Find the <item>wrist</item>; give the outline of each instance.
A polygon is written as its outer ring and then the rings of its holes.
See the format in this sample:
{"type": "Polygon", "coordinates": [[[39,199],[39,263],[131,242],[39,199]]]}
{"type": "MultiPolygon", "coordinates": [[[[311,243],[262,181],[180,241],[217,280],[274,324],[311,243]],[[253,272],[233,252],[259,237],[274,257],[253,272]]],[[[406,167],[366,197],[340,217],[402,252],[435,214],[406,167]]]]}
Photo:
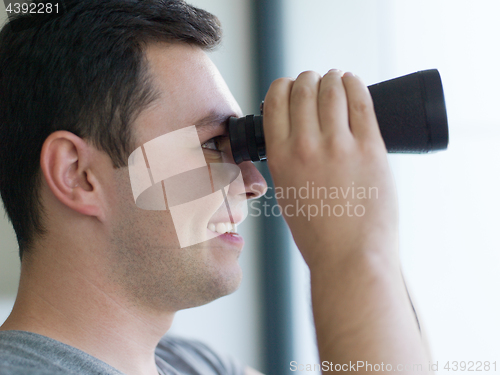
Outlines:
{"type": "Polygon", "coordinates": [[[319,245],[307,252],[308,257],[307,262],[311,275],[320,275],[325,274],[330,275],[341,274],[345,272],[351,272],[350,270],[362,269],[366,271],[387,273],[392,272],[400,273],[400,263],[398,249],[398,237],[397,234],[391,238],[379,239],[375,238],[354,244],[341,246],[327,245],[319,245]]]}

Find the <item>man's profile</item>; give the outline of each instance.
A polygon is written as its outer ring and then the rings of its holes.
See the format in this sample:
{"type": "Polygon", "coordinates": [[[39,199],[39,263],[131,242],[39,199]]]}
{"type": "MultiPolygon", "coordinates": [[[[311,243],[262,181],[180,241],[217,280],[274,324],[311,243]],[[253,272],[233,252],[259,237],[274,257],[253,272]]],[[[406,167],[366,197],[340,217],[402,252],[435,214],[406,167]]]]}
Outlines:
{"type": "MultiPolygon", "coordinates": [[[[235,177],[216,187],[216,165],[234,165],[227,137],[227,118],[243,114],[207,52],[220,42],[220,26],[216,17],[179,0],[67,0],[65,13],[49,19],[28,16],[21,31],[5,25],[0,36],[0,190],[5,208],[17,234],[21,260],[21,277],[18,295],[11,315],[0,328],[0,373],[7,374],[251,374],[252,370],[198,342],[165,336],[177,311],[208,303],[237,290],[242,277],[238,259],[244,243],[233,227],[244,218],[242,202],[263,195],[268,186],[251,161],[238,164],[243,189],[234,188],[235,177]],[[185,164],[184,173],[201,167],[214,199],[198,204],[203,210],[179,209],[183,224],[179,226],[172,201],[178,199],[183,205],[206,196],[195,189],[188,194],[180,186],[199,187],[196,179],[181,180],[188,185],[171,184],[154,170],[185,164]],[[157,140],[176,133],[185,134],[169,145],[180,148],[170,157],[163,157],[165,149],[149,147],[157,140]],[[157,187],[150,201],[140,202],[133,190],[142,183],[157,187]],[[141,177],[134,182],[129,158],[135,151],[141,177]],[[179,227],[186,231],[188,241],[183,242],[179,227]],[[194,134],[200,144],[185,141],[194,134]]],[[[318,186],[377,185],[381,198],[367,203],[364,217],[319,217],[309,222],[300,217],[284,217],[311,272],[313,306],[320,358],[334,363],[352,360],[427,362],[400,272],[397,255],[397,207],[390,171],[368,91],[357,76],[334,69],[322,77],[315,72],[304,72],[295,80],[285,78],[275,81],[267,94],[264,119],[269,165],[276,186],[303,186],[310,180],[318,186]]]]}

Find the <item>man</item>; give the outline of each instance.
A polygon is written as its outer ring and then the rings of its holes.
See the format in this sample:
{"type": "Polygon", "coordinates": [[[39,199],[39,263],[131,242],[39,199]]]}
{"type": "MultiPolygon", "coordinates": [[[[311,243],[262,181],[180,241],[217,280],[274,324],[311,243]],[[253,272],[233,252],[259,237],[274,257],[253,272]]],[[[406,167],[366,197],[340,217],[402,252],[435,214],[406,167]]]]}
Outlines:
{"type": "MultiPolygon", "coordinates": [[[[205,53],[219,42],[219,26],[216,18],[179,0],[85,0],[68,2],[64,14],[41,18],[32,17],[12,27],[6,26],[0,36],[0,139],[0,188],[4,205],[18,237],[22,264],[19,291],[12,313],[0,329],[0,374],[251,374],[256,372],[216,353],[200,343],[165,337],[177,310],[202,305],[234,291],[242,280],[237,260],[242,248],[241,238],[222,225],[225,202],[233,224],[244,216],[242,201],[260,196],[267,190],[265,181],[250,162],[239,163],[244,189],[220,189],[224,199],[216,207],[202,208],[202,216],[185,212],[181,226],[175,214],[167,181],[154,180],[155,168],[183,164],[188,172],[201,151],[207,166],[219,163],[234,166],[228,146],[226,120],[242,113],[219,73],[205,53]],[[147,173],[165,201],[165,209],[141,209],[141,198],[133,186],[148,184],[147,173]],[[156,157],[150,146],[159,140],[180,134],[180,142],[166,143],[185,156],[173,160],[156,157]],[[143,161],[145,177],[134,182],[133,154],[143,161]],[[201,148],[186,149],[194,128],[201,148]],[[188,242],[183,242],[180,227],[187,228],[188,242]],[[202,234],[188,230],[203,224],[202,234]]],[[[323,76],[307,71],[295,79],[275,80],[265,99],[264,123],[269,166],[276,186],[299,188],[314,180],[316,186],[361,186],[378,188],[378,198],[364,201],[365,215],[324,215],[313,218],[285,215],[295,240],[311,271],[313,307],[321,361],[342,365],[358,361],[399,364],[428,363],[400,272],[398,257],[397,208],[393,183],[368,90],[355,75],[333,70],[323,76]]],[[[279,199],[282,207],[292,204],[286,197],[279,199]]],[[[214,189],[214,170],[209,167],[211,183],[214,189]]],[[[299,203],[318,204],[314,198],[299,203]]]]}

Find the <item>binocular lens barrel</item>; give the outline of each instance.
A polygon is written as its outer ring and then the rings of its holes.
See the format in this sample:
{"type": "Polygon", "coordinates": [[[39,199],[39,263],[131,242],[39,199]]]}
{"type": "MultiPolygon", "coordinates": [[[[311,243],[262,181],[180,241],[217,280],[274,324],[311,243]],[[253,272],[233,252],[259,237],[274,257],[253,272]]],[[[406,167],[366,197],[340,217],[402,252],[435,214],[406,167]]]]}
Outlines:
{"type": "MultiPolygon", "coordinates": [[[[414,73],[372,85],[368,87],[371,94],[378,123],[388,152],[393,153],[425,153],[447,149],[449,139],[446,109],[442,84],[439,72],[435,69],[414,73]]],[[[260,161],[266,159],[265,142],[263,128],[262,112],[260,116],[251,115],[240,118],[229,118],[229,137],[234,160],[238,164],[244,161],[260,161]]]]}

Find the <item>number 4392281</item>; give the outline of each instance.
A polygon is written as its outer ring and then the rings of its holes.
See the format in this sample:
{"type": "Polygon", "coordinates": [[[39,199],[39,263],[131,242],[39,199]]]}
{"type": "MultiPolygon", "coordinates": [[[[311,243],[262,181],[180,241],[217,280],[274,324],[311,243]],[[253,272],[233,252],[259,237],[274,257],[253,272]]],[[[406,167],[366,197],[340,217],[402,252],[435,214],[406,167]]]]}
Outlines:
{"type": "Polygon", "coordinates": [[[6,12],[10,14],[13,13],[17,14],[24,13],[36,14],[43,13],[59,13],[59,5],[57,2],[54,4],[48,2],[46,3],[9,3],[6,8],[6,12]]]}
{"type": "Polygon", "coordinates": [[[469,362],[463,361],[449,361],[445,363],[444,369],[448,371],[470,371],[485,372],[492,371],[496,372],[496,362],[482,361],[467,361],[469,362]]]}

